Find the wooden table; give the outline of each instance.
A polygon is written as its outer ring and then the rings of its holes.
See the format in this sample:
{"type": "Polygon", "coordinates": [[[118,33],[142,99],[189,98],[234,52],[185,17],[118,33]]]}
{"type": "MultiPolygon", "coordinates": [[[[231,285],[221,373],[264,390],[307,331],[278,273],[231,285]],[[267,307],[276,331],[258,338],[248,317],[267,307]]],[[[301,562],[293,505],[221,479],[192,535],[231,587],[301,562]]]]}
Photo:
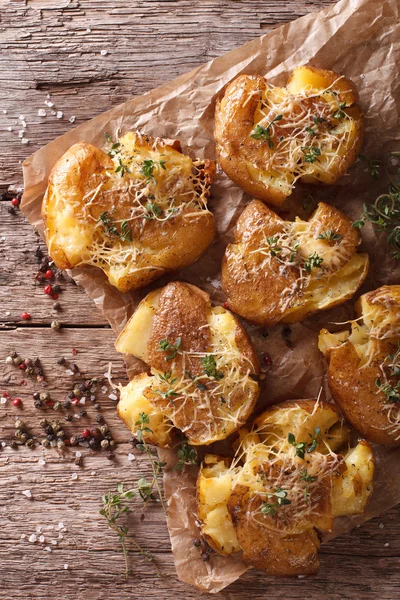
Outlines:
{"type": "MultiPolygon", "coordinates": [[[[25,157],[55,137],[136,94],[140,94],[287,21],[330,4],[333,0],[206,0],[199,2],[184,0],[129,2],[123,0],[1,0],[0,109],[0,179],[2,192],[11,184],[22,186],[21,162],[25,157]],[[18,131],[23,131],[28,143],[22,143],[18,131]]],[[[147,460],[129,444],[130,436],[117,419],[109,390],[99,396],[103,414],[117,441],[116,458],[108,461],[104,452],[83,451],[83,467],[76,465],[74,451],[60,452],[23,446],[16,450],[6,447],[0,453],[0,600],[46,599],[71,600],[89,597],[99,600],[198,598],[206,595],[177,581],[164,516],[158,506],[149,507],[141,523],[139,509],[129,522],[139,541],[155,555],[161,577],[151,564],[141,562],[136,556],[131,556],[132,577],[127,581],[122,577],[123,561],[116,538],[99,515],[100,496],[121,481],[129,485],[148,472],[147,460]],[[44,536],[45,541],[28,542],[31,535],[44,536]],[[134,462],[127,459],[130,451],[136,456],[134,462]],[[30,490],[32,499],[22,493],[30,490]]],[[[56,361],[62,356],[76,363],[87,377],[102,376],[112,362],[114,380],[126,382],[122,358],[113,350],[114,335],[82,290],[66,279],[61,282],[60,302],[63,310],[57,314],[41,285],[35,284],[37,236],[21,214],[9,214],[10,200],[0,200],[1,221],[0,248],[0,341],[0,392],[7,390],[23,399],[22,411],[8,404],[0,404],[0,442],[13,440],[15,419],[19,415],[38,437],[44,412],[33,407],[32,393],[36,389],[20,369],[3,363],[7,355],[14,350],[24,358],[41,358],[53,400],[63,400],[71,387],[71,379],[56,361]],[[64,323],[60,331],[51,330],[50,324],[57,317],[64,323]],[[27,310],[33,318],[22,322],[20,314],[27,310]]],[[[400,597],[399,548],[399,509],[395,509],[322,548],[322,568],[318,577],[310,580],[272,580],[252,571],[219,595],[221,599],[239,600],[268,598],[272,600],[363,599],[395,600],[400,597]]],[[[69,435],[93,424],[96,412],[89,405],[88,416],[65,425],[69,435]]],[[[54,411],[48,410],[46,416],[54,417],[54,411]]]]}

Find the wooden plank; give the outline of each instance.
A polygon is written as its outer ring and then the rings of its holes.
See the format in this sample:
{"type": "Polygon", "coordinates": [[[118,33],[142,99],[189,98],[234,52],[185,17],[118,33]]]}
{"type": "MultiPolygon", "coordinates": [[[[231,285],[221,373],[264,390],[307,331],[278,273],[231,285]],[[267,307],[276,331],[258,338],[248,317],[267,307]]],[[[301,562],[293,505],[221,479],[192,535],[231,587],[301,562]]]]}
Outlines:
{"type": "Polygon", "coordinates": [[[10,206],[10,201],[2,201],[0,205],[1,232],[0,237],[0,323],[9,324],[24,323],[21,319],[22,311],[28,311],[31,315],[30,325],[45,324],[49,325],[55,318],[65,324],[108,326],[107,322],[81,287],[77,286],[65,273],[62,280],[58,282],[62,290],[57,301],[61,304],[61,312],[53,309],[54,301],[42,291],[46,283],[39,283],[34,279],[40,265],[35,255],[36,247],[40,246],[46,257],[48,253],[43,242],[39,243],[39,239],[31,226],[19,210],[13,216],[7,211],[10,206]]]}
{"type": "MultiPolygon", "coordinates": [[[[151,565],[132,557],[133,577],[126,583],[122,577],[123,562],[115,536],[107,527],[98,513],[101,495],[112,489],[121,481],[128,487],[135,485],[139,477],[150,474],[147,458],[131,446],[129,433],[115,415],[115,404],[108,398],[109,392],[98,395],[104,417],[118,443],[115,460],[109,461],[103,453],[80,448],[84,456],[83,467],[74,464],[75,449],[68,449],[62,453],[41,447],[31,450],[23,446],[17,452],[7,448],[0,453],[0,579],[0,600],[11,600],[10,591],[18,588],[21,598],[43,599],[53,597],[76,598],[77,589],[82,594],[89,591],[97,598],[121,600],[140,597],[169,599],[180,593],[190,600],[204,595],[176,581],[164,515],[160,507],[156,505],[149,508],[142,523],[140,503],[129,523],[139,542],[153,552],[164,576],[158,577],[151,565]],[[40,526],[47,542],[29,543],[30,534],[40,535],[35,529],[40,526]],[[59,540],[58,522],[63,522],[67,530],[59,540]],[[34,500],[29,500],[21,493],[30,489],[34,500]],[[133,453],[137,459],[129,462],[128,453],[133,453]],[[36,567],[32,570],[25,568],[30,562],[36,567]],[[44,550],[45,545],[53,548],[51,553],[44,550]],[[78,473],[78,480],[71,479],[73,473],[78,473]]],[[[271,580],[253,571],[219,597],[242,600],[264,598],[266,588],[273,590],[272,598],[289,600],[303,598],[318,598],[322,591],[331,599],[394,599],[400,591],[399,559],[400,555],[399,512],[397,508],[322,548],[322,572],[313,580],[271,580]]],[[[113,381],[125,383],[126,379],[122,359],[113,348],[113,332],[102,329],[68,329],[56,333],[47,328],[26,328],[0,332],[0,389],[21,396],[24,409],[19,410],[9,405],[0,405],[1,441],[12,440],[16,415],[24,420],[35,435],[41,435],[40,418],[62,418],[62,414],[50,409],[38,410],[34,408],[31,393],[40,388],[29,381],[26,386],[20,386],[23,371],[4,363],[5,355],[14,350],[24,358],[35,358],[37,353],[41,359],[52,399],[62,401],[72,386],[72,378],[65,375],[65,367],[56,364],[61,355],[79,365],[83,378],[103,376],[111,360],[113,381]],[[78,354],[71,354],[74,346],[78,354]]],[[[86,403],[88,416],[64,425],[69,434],[77,433],[84,427],[93,427],[96,413],[90,403],[86,403]]]]}
{"type": "Polygon", "coordinates": [[[336,0],[277,0],[207,1],[194,3],[190,0],[133,2],[128,5],[122,0],[87,0],[79,2],[35,0],[27,2],[3,0],[0,28],[0,141],[3,151],[0,156],[0,183],[21,183],[21,161],[41,146],[80,123],[136,95],[141,94],[179,75],[256,37],[277,25],[331,4],[336,0]],[[22,144],[17,132],[24,131],[19,116],[25,116],[27,145],[22,144]],[[54,106],[48,108],[44,103],[49,92],[54,106]],[[46,109],[46,117],[39,117],[38,109],[46,109]],[[51,112],[62,112],[61,119],[51,112]],[[68,122],[71,117],[75,117],[75,124],[68,122]]]}

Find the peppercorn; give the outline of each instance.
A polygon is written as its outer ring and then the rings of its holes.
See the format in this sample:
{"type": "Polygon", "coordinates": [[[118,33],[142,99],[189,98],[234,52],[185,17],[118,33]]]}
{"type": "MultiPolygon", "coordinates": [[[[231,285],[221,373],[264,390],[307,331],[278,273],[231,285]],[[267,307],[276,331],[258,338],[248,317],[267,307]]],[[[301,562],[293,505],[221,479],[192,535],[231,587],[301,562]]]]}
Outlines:
{"type": "Polygon", "coordinates": [[[109,430],[109,428],[107,424],[104,424],[100,429],[101,433],[104,434],[108,432],[109,430]]]}
{"type": "Polygon", "coordinates": [[[65,420],[69,422],[72,421],[72,415],[66,415],[65,418],[65,420]]]}
{"type": "Polygon", "coordinates": [[[74,387],[73,392],[74,396],[72,397],[79,397],[81,395],[80,392],[79,388],[78,387],[74,387]]]}
{"type": "Polygon", "coordinates": [[[78,466],[82,466],[83,462],[83,460],[82,456],[75,458],[74,463],[78,466]]]}
{"type": "Polygon", "coordinates": [[[110,452],[106,452],[105,455],[108,460],[113,460],[115,458],[115,454],[113,452],[109,451],[110,452]]]}
{"type": "Polygon", "coordinates": [[[115,447],[115,442],[114,440],[110,440],[109,444],[111,448],[112,447],[115,447]]]}
{"type": "Polygon", "coordinates": [[[101,405],[99,403],[95,403],[94,405],[94,409],[97,411],[100,411],[101,409],[101,405]]]}
{"type": "Polygon", "coordinates": [[[53,434],[49,434],[46,436],[48,441],[50,442],[54,440],[55,439],[55,435],[53,434]]]}
{"type": "Polygon", "coordinates": [[[34,440],[33,438],[29,438],[26,442],[26,444],[29,448],[33,448],[34,446],[34,440]]]}
{"type": "Polygon", "coordinates": [[[70,441],[71,446],[73,446],[77,445],[78,441],[76,436],[71,436],[69,441],[70,441]]]}
{"type": "Polygon", "coordinates": [[[205,562],[209,561],[210,557],[210,556],[207,552],[203,552],[201,555],[202,560],[205,562]]]}
{"type": "Polygon", "coordinates": [[[18,448],[18,445],[16,441],[14,440],[12,440],[9,444],[10,448],[14,450],[18,448]]]}
{"type": "Polygon", "coordinates": [[[57,401],[57,402],[54,403],[53,409],[57,411],[61,409],[62,408],[61,403],[57,401]]]}
{"type": "Polygon", "coordinates": [[[99,445],[99,441],[95,438],[91,438],[89,441],[89,447],[92,449],[98,449],[99,445]]]}
{"type": "Polygon", "coordinates": [[[15,434],[14,434],[16,438],[20,438],[23,432],[21,429],[17,429],[15,432],[15,434]]]}
{"type": "Polygon", "coordinates": [[[53,421],[51,424],[54,432],[58,432],[61,428],[61,426],[59,422],[57,421],[53,421]]]}
{"type": "Polygon", "coordinates": [[[77,364],[76,363],[72,363],[74,364],[71,364],[71,368],[74,373],[78,373],[79,372],[79,368],[77,364]]]}
{"type": "Polygon", "coordinates": [[[57,442],[57,446],[60,450],[61,449],[65,447],[65,442],[61,439],[60,438],[57,442]]]}
{"type": "Polygon", "coordinates": [[[49,434],[53,434],[53,429],[51,425],[47,424],[44,427],[44,429],[45,433],[49,435],[49,434]]]}
{"type": "Polygon", "coordinates": [[[41,419],[39,423],[39,425],[42,427],[44,427],[49,424],[48,423],[47,419],[41,419]]]}
{"type": "Polygon", "coordinates": [[[57,437],[61,438],[64,437],[65,433],[61,428],[58,432],[57,430],[56,436],[57,434],[57,437]]]}
{"type": "Polygon", "coordinates": [[[69,392],[67,396],[68,396],[68,398],[72,400],[75,396],[74,392],[72,391],[70,392],[69,392]]]}
{"type": "Polygon", "coordinates": [[[86,417],[87,415],[87,411],[85,410],[81,410],[80,413],[80,417],[86,417]]]}
{"type": "Polygon", "coordinates": [[[12,401],[13,406],[17,407],[21,407],[22,403],[21,399],[19,398],[14,398],[12,401]]]}
{"type": "Polygon", "coordinates": [[[63,408],[68,409],[71,407],[71,401],[67,398],[68,399],[64,400],[63,404],[63,408]]]}
{"type": "Polygon", "coordinates": [[[57,294],[61,292],[61,288],[60,285],[57,284],[53,286],[53,291],[57,294]]]}
{"type": "Polygon", "coordinates": [[[54,310],[59,311],[61,310],[61,305],[58,301],[53,303],[53,308],[54,310]]]}
{"type": "Polygon", "coordinates": [[[30,376],[34,375],[34,368],[32,367],[27,367],[25,373],[26,371],[26,375],[30,376]]]}
{"type": "Polygon", "coordinates": [[[50,441],[46,438],[45,438],[41,440],[41,444],[46,448],[50,447],[50,441]]]}
{"type": "Polygon", "coordinates": [[[16,356],[13,360],[14,365],[19,366],[22,362],[22,358],[18,356],[16,356]]]}
{"type": "Polygon", "coordinates": [[[39,396],[39,399],[43,402],[45,402],[49,400],[50,398],[50,394],[47,392],[41,392],[39,396]]]}
{"type": "Polygon", "coordinates": [[[104,422],[104,418],[101,414],[97,414],[99,415],[96,415],[96,422],[99,424],[103,424],[104,422]]]}
{"type": "Polygon", "coordinates": [[[198,547],[202,546],[201,545],[201,540],[197,538],[198,539],[194,539],[193,542],[193,546],[198,547]]]}
{"type": "Polygon", "coordinates": [[[64,365],[66,363],[66,359],[64,357],[60,357],[57,361],[57,364],[62,365],[64,365]]]}
{"type": "Polygon", "coordinates": [[[105,439],[103,439],[100,444],[103,449],[105,449],[109,447],[109,441],[105,439]]]}
{"type": "Polygon", "coordinates": [[[23,420],[17,419],[15,422],[15,428],[18,429],[23,429],[25,424],[21,421],[23,420]]]}
{"type": "Polygon", "coordinates": [[[41,408],[43,405],[42,401],[40,399],[38,400],[34,400],[34,407],[37,409],[41,408]]]}
{"type": "Polygon", "coordinates": [[[12,357],[11,356],[7,356],[5,360],[5,363],[8,364],[13,364],[14,362],[12,357]]]}
{"type": "Polygon", "coordinates": [[[28,435],[26,433],[22,433],[19,437],[19,438],[24,445],[26,443],[28,439],[28,435]]]}
{"type": "Polygon", "coordinates": [[[61,323],[59,321],[55,320],[51,322],[51,328],[54,330],[59,330],[61,327],[61,323]]]}

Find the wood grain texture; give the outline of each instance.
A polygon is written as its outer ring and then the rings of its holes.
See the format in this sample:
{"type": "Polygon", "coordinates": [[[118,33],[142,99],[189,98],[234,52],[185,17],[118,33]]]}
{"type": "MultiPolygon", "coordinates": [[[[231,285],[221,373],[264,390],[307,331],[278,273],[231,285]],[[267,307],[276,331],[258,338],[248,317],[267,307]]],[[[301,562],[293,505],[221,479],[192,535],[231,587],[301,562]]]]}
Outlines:
{"type": "MultiPolygon", "coordinates": [[[[126,2],[122,0],[0,0],[0,185],[22,184],[21,161],[33,151],[80,123],[137,94],[142,93],[289,20],[333,3],[333,0],[208,0],[196,3],[186,0],[126,2]],[[22,131],[29,144],[22,144],[17,132],[22,131]],[[43,104],[49,92],[53,108],[43,104]],[[46,109],[46,117],[38,116],[38,109],[46,109]],[[64,113],[59,119],[52,111],[64,113]]],[[[128,522],[139,542],[153,552],[162,575],[135,556],[130,557],[133,574],[127,583],[123,577],[123,559],[116,540],[99,514],[100,496],[122,480],[128,487],[150,471],[146,458],[130,445],[130,435],[115,416],[115,405],[106,392],[98,394],[103,414],[118,444],[114,461],[107,460],[104,452],[84,451],[83,467],[74,464],[74,452],[21,448],[15,452],[6,447],[0,454],[0,600],[31,600],[68,599],[124,600],[141,598],[171,600],[175,597],[193,600],[207,596],[183,584],[176,579],[164,515],[158,505],[149,506],[142,523],[140,504],[128,522]],[[39,526],[47,541],[43,544],[27,541],[39,526]],[[64,523],[66,530],[59,539],[58,523],[64,523]],[[34,499],[30,500],[21,493],[29,488],[34,499]],[[127,460],[132,451],[137,460],[127,460]],[[47,545],[52,548],[51,554],[42,548],[47,545]]],[[[56,360],[62,355],[78,364],[86,377],[102,376],[111,360],[115,382],[127,382],[122,359],[114,350],[114,335],[83,291],[67,279],[61,283],[61,314],[52,310],[52,302],[32,280],[38,267],[34,254],[38,239],[21,214],[9,215],[9,202],[0,202],[0,391],[7,390],[23,398],[22,412],[9,405],[0,405],[0,441],[11,441],[16,415],[21,416],[35,435],[42,433],[38,422],[44,416],[64,418],[57,413],[33,409],[32,393],[39,386],[21,386],[22,371],[3,362],[8,353],[15,350],[25,357],[41,357],[53,400],[63,400],[73,383],[56,360]],[[56,316],[66,327],[57,333],[48,327],[56,316]],[[19,315],[26,309],[32,314],[32,321],[22,323],[19,315]]],[[[400,597],[400,563],[399,508],[322,547],[322,572],[312,580],[273,580],[251,571],[218,596],[226,600],[304,600],[316,600],[323,596],[331,600],[394,600],[400,597]]],[[[93,425],[96,413],[89,402],[88,416],[64,425],[69,434],[93,425]]]]}

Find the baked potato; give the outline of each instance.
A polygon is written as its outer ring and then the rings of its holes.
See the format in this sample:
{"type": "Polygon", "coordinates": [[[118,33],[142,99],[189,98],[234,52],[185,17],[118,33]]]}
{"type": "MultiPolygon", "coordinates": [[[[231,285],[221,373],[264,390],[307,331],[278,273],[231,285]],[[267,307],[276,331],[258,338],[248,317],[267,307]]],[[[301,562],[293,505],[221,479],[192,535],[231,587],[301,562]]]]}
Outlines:
{"type": "Polygon", "coordinates": [[[241,430],[239,445],[233,460],[206,454],[197,481],[198,513],[203,536],[218,553],[229,554],[240,550],[246,563],[273,575],[289,576],[315,574],[319,568],[318,550],[320,546],[320,533],[331,531],[335,517],[362,513],[373,490],[374,458],[370,445],[364,441],[349,449],[349,429],[343,422],[334,404],[311,400],[285,401],[269,409],[255,420],[252,431],[241,430]]]}
{"type": "Polygon", "coordinates": [[[340,304],[352,297],[366,277],[369,263],[368,255],[356,253],[360,235],[345,215],[338,210],[324,203],[320,203],[308,222],[297,218],[294,222],[285,221],[260,201],[254,199],[244,210],[237,222],[234,243],[227,246],[222,265],[222,287],[228,297],[229,308],[241,316],[257,324],[270,325],[279,322],[292,323],[304,319],[308,314],[340,304]]]}
{"type": "Polygon", "coordinates": [[[207,160],[193,160],[181,152],[179,142],[151,138],[136,132],[129,132],[115,142],[109,141],[105,151],[85,142],[75,144],[58,160],[51,173],[42,208],[48,250],[58,268],[65,269],[85,264],[99,267],[106,275],[110,283],[122,292],[141,287],[168,272],[182,268],[196,261],[210,244],[215,236],[214,218],[206,206],[215,172],[215,162],[207,160]]]}
{"type": "Polygon", "coordinates": [[[378,444],[393,446],[400,446],[400,285],[385,286],[363,295],[356,304],[356,319],[351,322],[351,332],[347,330],[336,333],[330,333],[325,329],[321,330],[319,338],[319,347],[328,359],[328,382],[333,398],[348,421],[367,439],[378,444]]]}
{"type": "Polygon", "coordinates": [[[118,408],[119,415],[132,432],[137,436],[138,423],[143,412],[150,418],[149,431],[144,433],[144,440],[166,447],[170,442],[170,431],[174,427],[182,431],[192,445],[208,444],[228,436],[245,422],[251,413],[259,394],[259,386],[254,377],[259,371],[258,360],[247,334],[235,316],[221,306],[211,307],[209,295],[193,285],[180,282],[174,282],[148,294],[140,304],[116,342],[117,351],[133,355],[149,364],[150,375],[137,375],[121,392],[121,399],[118,408]]]}
{"type": "Polygon", "coordinates": [[[295,182],[334,184],[354,162],[361,148],[363,136],[363,116],[358,105],[358,93],[353,83],[342,75],[308,66],[294,68],[285,88],[270,85],[263,76],[240,74],[226,88],[223,96],[216,106],[214,134],[218,160],[225,173],[247,193],[274,206],[280,206],[292,192],[295,182]]]}

